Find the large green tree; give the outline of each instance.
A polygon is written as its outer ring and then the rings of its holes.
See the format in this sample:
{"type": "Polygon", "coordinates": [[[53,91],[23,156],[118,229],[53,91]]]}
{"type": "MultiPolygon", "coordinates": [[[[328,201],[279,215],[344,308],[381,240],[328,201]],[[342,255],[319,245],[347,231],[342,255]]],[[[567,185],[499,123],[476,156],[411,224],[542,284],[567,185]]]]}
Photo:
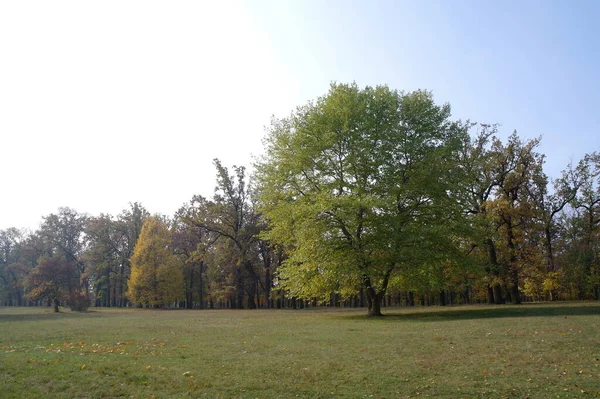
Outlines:
{"type": "Polygon", "coordinates": [[[424,91],[405,93],[392,90],[385,86],[358,88],[356,84],[333,84],[328,94],[298,109],[288,117],[274,120],[266,138],[267,151],[264,159],[258,163],[257,170],[262,210],[270,225],[266,238],[286,249],[289,254],[278,274],[278,284],[288,290],[291,296],[302,298],[324,297],[333,290],[341,293],[351,292],[362,284],[367,296],[369,315],[381,315],[381,301],[392,277],[411,272],[412,268],[443,263],[452,247],[454,235],[451,230],[460,214],[453,191],[457,189],[461,174],[455,163],[457,152],[466,132],[464,125],[450,121],[450,105],[435,105],[431,93],[424,91]]]}

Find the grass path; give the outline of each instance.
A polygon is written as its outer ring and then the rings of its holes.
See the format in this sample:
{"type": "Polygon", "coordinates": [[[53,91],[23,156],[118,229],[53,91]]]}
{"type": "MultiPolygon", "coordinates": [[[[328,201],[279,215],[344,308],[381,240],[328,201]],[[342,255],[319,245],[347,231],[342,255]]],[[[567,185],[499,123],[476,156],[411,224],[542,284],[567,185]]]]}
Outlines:
{"type": "Polygon", "coordinates": [[[561,303],[495,307],[483,306],[385,309],[388,315],[380,319],[366,318],[363,310],[334,309],[229,311],[97,309],[87,313],[52,313],[42,308],[0,308],[0,398],[172,398],[414,398],[429,397],[452,398],[503,398],[600,397],[600,303],[561,303]]]}

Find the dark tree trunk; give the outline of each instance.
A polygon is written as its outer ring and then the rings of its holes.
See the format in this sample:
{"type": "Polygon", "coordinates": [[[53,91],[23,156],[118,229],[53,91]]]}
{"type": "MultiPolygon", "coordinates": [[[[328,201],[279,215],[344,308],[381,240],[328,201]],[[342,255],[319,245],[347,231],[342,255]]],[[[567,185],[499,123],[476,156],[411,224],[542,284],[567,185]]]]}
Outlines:
{"type": "Polygon", "coordinates": [[[507,225],[507,242],[510,253],[510,261],[509,268],[511,284],[510,289],[512,300],[515,304],[521,304],[518,285],[519,283],[519,278],[517,262],[516,253],[515,255],[516,248],[514,240],[513,229],[512,223],[510,221],[507,225]]]}
{"type": "Polygon", "coordinates": [[[190,267],[189,285],[186,288],[186,295],[185,306],[188,310],[193,308],[193,303],[194,281],[194,267],[193,263],[190,267]]]}
{"type": "Polygon", "coordinates": [[[503,304],[504,302],[502,294],[502,290],[500,285],[499,284],[495,284],[493,287],[493,294],[494,304],[503,304]]]}
{"type": "Polygon", "coordinates": [[[409,291],[407,295],[407,306],[414,307],[415,305],[414,297],[414,293],[411,291],[409,291]]]}
{"type": "Polygon", "coordinates": [[[249,293],[248,296],[247,301],[248,299],[248,309],[256,309],[257,307],[254,294],[253,293],[249,293]]]}
{"type": "Polygon", "coordinates": [[[54,298],[52,302],[53,304],[53,312],[58,313],[59,313],[59,302],[57,298],[54,298]]]}
{"type": "Polygon", "coordinates": [[[116,281],[114,276],[113,275],[113,280],[111,286],[112,293],[111,297],[111,301],[110,303],[111,307],[117,307],[117,301],[116,303],[117,293],[117,281],[116,281]]]}
{"type": "Polygon", "coordinates": [[[365,294],[364,289],[361,285],[359,297],[359,305],[361,308],[365,306],[365,294]]]}
{"type": "Polygon", "coordinates": [[[123,263],[120,268],[120,276],[119,280],[120,285],[119,290],[119,307],[123,307],[125,306],[124,301],[124,296],[125,288],[124,290],[125,282],[125,277],[124,272],[125,266],[123,263]]]}
{"type": "Polygon", "coordinates": [[[548,272],[552,272],[555,270],[554,261],[552,242],[551,235],[550,227],[546,225],[545,229],[546,245],[546,250],[547,262],[548,272]]]}
{"type": "Polygon", "coordinates": [[[108,307],[110,307],[111,299],[111,290],[110,277],[108,277],[106,281],[107,281],[107,285],[105,290],[106,294],[106,295],[103,302],[104,302],[103,306],[108,307]]]}
{"type": "Polygon", "coordinates": [[[487,300],[489,304],[493,304],[495,303],[494,296],[494,291],[492,286],[488,284],[487,287],[487,300]]]}
{"type": "Polygon", "coordinates": [[[521,302],[519,290],[518,286],[519,280],[518,273],[515,266],[513,269],[511,272],[511,276],[512,284],[510,288],[512,302],[516,304],[521,304],[521,302]]]}
{"type": "Polygon", "coordinates": [[[363,275],[363,285],[365,289],[367,295],[368,305],[368,316],[378,317],[382,316],[381,310],[381,306],[383,298],[386,292],[389,281],[389,278],[393,269],[392,265],[388,269],[383,279],[381,287],[378,293],[376,291],[372,284],[370,277],[366,275],[363,275]]]}
{"type": "Polygon", "coordinates": [[[443,290],[441,290],[439,294],[440,307],[441,306],[446,306],[446,298],[445,291],[443,290]]]}
{"type": "Polygon", "coordinates": [[[373,301],[373,305],[368,311],[368,316],[374,316],[378,317],[382,316],[381,309],[381,304],[382,296],[378,295],[377,294],[373,301]]]}
{"type": "Polygon", "coordinates": [[[332,293],[331,295],[330,293],[330,307],[334,307],[338,306],[338,298],[336,293],[332,293]]]}
{"type": "MultiPolygon", "coordinates": [[[[492,239],[487,239],[486,243],[488,247],[488,253],[490,266],[488,267],[488,271],[495,279],[499,278],[499,268],[500,266],[497,259],[497,255],[494,243],[492,239]]],[[[490,301],[490,303],[501,304],[503,303],[502,294],[501,288],[497,281],[492,283],[493,302],[490,301]]],[[[488,293],[488,299],[492,299],[489,296],[489,290],[488,293]]]]}
{"type": "Polygon", "coordinates": [[[199,308],[203,309],[205,305],[204,299],[203,282],[204,265],[202,261],[199,263],[198,284],[198,288],[199,308]]]}
{"type": "Polygon", "coordinates": [[[244,295],[244,289],[243,282],[242,271],[240,267],[236,267],[236,274],[235,278],[236,282],[236,297],[234,303],[232,303],[232,308],[237,309],[243,309],[244,295]]]}

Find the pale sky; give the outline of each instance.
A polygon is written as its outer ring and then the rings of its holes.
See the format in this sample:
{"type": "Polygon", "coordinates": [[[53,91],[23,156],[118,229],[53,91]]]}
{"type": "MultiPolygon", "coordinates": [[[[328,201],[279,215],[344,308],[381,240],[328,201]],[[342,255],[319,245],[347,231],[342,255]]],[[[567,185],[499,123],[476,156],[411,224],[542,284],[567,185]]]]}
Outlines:
{"type": "Polygon", "coordinates": [[[431,89],[438,103],[450,102],[455,118],[502,124],[501,136],[506,137],[516,128],[524,138],[543,137],[540,151],[547,155],[546,173],[555,178],[571,159],[578,161],[586,152],[600,151],[600,32],[596,22],[600,19],[600,2],[590,1],[279,1],[118,1],[0,1],[0,155],[3,167],[0,189],[0,227],[37,228],[43,217],[66,205],[80,212],[119,214],[130,202],[139,201],[151,212],[171,215],[194,194],[211,195],[216,181],[212,158],[220,158],[224,165],[251,165],[252,156],[262,153],[262,138],[272,115],[284,117],[299,105],[326,93],[330,82],[357,82],[360,86],[386,84],[398,90],[431,89]]]}

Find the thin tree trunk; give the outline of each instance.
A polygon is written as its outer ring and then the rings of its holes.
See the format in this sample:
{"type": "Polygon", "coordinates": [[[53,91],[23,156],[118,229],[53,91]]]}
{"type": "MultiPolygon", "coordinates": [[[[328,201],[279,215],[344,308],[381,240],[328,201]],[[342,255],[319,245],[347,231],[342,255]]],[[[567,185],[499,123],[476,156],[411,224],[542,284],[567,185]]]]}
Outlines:
{"type": "Polygon", "coordinates": [[[547,262],[548,272],[552,272],[555,270],[554,261],[552,242],[550,228],[551,227],[547,226],[545,228],[546,246],[546,250],[547,262]]]}
{"type": "MultiPolygon", "coordinates": [[[[497,259],[497,255],[495,245],[492,239],[488,239],[486,242],[488,249],[489,261],[491,270],[487,269],[491,272],[491,274],[495,279],[499,278],[499,264],[497,259]]],[[[494,304],[502,304],[503,302],[502,293],[501,288],[497,281],[492,283],[492,295],[494,304]]],[[[488,293],[489,296],[489,290],[488,293]]]]}
{"type": "Polygon", "coordinates": [[[510,261],[509,270],[511,282],[512,283],[510,288],[512,300],[515,304],[521,304],[518,285],[519,281],[518,269],[517,265],[517,261],[515,253],[516,249],[515,247],[512,223],[509,222],[507,225],[507,243],[509,248],[510,254],[510,261]]]}

